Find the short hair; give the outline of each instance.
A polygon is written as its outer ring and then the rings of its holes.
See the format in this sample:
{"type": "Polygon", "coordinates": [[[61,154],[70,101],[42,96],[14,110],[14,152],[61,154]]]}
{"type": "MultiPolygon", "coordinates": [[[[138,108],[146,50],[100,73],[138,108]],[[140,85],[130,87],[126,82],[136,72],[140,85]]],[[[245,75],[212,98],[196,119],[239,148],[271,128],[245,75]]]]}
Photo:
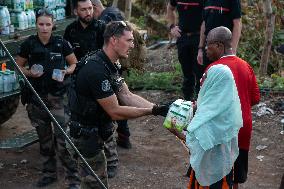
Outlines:
{"type": "Polygon", "coordinates": [[[91,0],[92,4],[98,6],[103,7],[103,5],[101,1],[102,0],[91,0]]]}
{"type": "MultiPolygon", "coordinates": [[[[73,3],[74,10],[75,9],[78,7],[78,3],[81,2],[85,2],[89,0],[74,0],[73,3]]],[[[91,2],[92,2],[92,1],[91,0],[91,2]]]]}
{"type": "Polygon", "coordinates": [[[44,16],[46,16],[52,18],[52,22],[54,18],[54,15],[53,15],[51,10],[47,8],[40,8],[42,9],[38,9],[36,12],[36,21],[37,21],[39,17],[44,16]]]}
{"type": "Polygon", "coordinates": [[[217,27],[209,31],[208,35],[207,36],[207,40],[210,41],[219,42],[223,44],[227,47],[231,47],[232,33],[227,27],[221,26],[219,27],[217,27]]]}
{"type": "Polygon", "coordinates": [[[119,37],[123,35],[124,31],[133,31],[132,27],[126,22],[124,21],[113,21],[109,23],[108,23],[105,30],[103,37],[104,37],[104,42],[107,43],[111,37],[116,36],[114,37],[119,37]]]}

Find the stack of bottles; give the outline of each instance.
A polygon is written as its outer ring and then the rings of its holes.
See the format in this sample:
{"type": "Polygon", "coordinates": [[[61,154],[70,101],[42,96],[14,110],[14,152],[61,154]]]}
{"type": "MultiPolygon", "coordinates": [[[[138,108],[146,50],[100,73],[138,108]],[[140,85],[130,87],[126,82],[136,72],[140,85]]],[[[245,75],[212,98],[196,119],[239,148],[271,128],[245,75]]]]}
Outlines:
{"type": "Polygon", "coordinates": [[[36,8],[40,8],[45,7],[49,9],[52,13],[54,17],[55,20],[60,20],[65,19],[66,15],[65,9],[66,5],[66,0],[34,0],[34,7],[36,8]]]}
{"type": "Polygon", "coordinates": [[[5,35],[12,33],[16,30],[23,30],[35,27],[36,18],[35,15],[35,9],[39,9],[45,7],[51,10],[54,16],[54,20],[63,20],[66,16],[65,10],[66,4],[66,0],[0,0],[0,34],[5,35]]]}
{"type": "Polygon", "coordinates": [[[177,100],[171,104],[170,108],[163,124],[164,127],[167,128],[175,128],[180,132],[182,132],[182,130],[186,129],[193,117],[193,104],[191,101],[187,101],[180,99],[177,100]]]}
{"type": "Polygon", "coordinates": [[[11,92],[15,90],[19,89],[19,83],[17,78],[17,74],[15,72],[8,69],[6,69],[6,63],[2,63],[2,68],[0,72],[0,94],[2,93],[11,92]]]}

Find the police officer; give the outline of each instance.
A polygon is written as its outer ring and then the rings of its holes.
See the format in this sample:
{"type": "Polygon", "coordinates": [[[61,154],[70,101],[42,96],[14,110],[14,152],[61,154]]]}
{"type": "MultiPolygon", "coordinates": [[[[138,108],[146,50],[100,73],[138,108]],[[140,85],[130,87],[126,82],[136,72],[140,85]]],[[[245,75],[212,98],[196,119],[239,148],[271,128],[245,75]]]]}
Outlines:
{"type": "Polygon", "coordinates": [[[208,66],[211,63],[206,56],[204,49],[206,44],[205,40],[207,35],[208,35],[209,31],[216,27],[223,26],[229,28],[232,33],[232,50],[235,55],[237,51],[237,48],[241,33],[241,7],[240,0],[221,0],[217,1],[213,0],[206,0],[204,5],[203,14],[203,19],[200,31],[200,41],[199,43],[197,60],[200,65],[208,66]]]}
{"type": "MultiPolygon", "coordinates": [[[[94,8],[94,14],[95,18],[104,21],[105,23],[109,23],[111,21],[121,21],[125,20],[119,9],[114,7],[104,7],[100,0],[92,0],[92,1],[94,8]]],[[[132,147],[129,139],[130,135],[130,133],[128,125],[127,120],[121,120],[117,121],[117,123],[118,126],[117,129],[118,136],[117,141],[116,141],[119,146],[124,148],[129,149],[132,147]]]]}
{"type": "MultiPolygon", "coordinates": [[[[78,20],[73,22],[66,28],[64,36],[65,39],[70,42],[74,49],[74,52],[78,60],[79,60],[83,57],[89,52],[95,51],[102,48],[103,44],[103,34],[105,27],[105,23],[98,20],[94,19],[93,5],[90,0],[79,0],[74,2],[74,13],[78,16],[78,20]]],[[[115,139],[112,134],[105,142],[105,151],[108,162],[108,175],[110,178],[115,176],[118,164],[118,156],[115,139]]],[[[114,127],[107,128],[113,132],[114,132],[114,127]]]]}
{"type": "MultiPolygon", "coordinates": [[[[41,98],[45,103],[53,115],[61,126],[64,126],[65,120],[63,98],[65,91],[64,81],[54,75],[53,72],[55,69],[59,69],[59,76],[69,75],[73,72],[76,66],[77,60],[69,43],[65,41],[62,37],[52,35],[53,21],[53,15],[48,9],[41,9],[37,12],[36,21],[37,35],[32,35],[22,43],[16,60],[21,69],[41,98]],[[36,65],[43,68],[43,72],[35,70],[36,65]],[[65,59],[69,65],[69,67],[65,68],[65,59]],[[24,67],[28,64],[28,68],[24,67]]],[[[26,107],[31,124],[35,127],[39,138],[40,146],[40,151],[43,161],[43,168],[42,170],[43,176],[37,183],[37,187],[43,187],[57,181],[56,160],[56,152],[62,162],[62,164],[66,170],[66,177],[69,182],[69,188],[78,188],[80,183],[77,170],[76,162],[72,159],[65,146],[65,140],[56,126],[52,129],[51,120],[47,112],[43,110],[39,102],[33,94],[32,94],[26,89],[22,94],[22,102],[28,106],[26,107]],[[53,136],[53,129],[55,134],[53,136]]]]}
{"type": "Polygon", "coordinates": [[[93,8],[92,4],[90,0],[77,0],[74,4],[74,12],[77,17],[78,15],[78,20],[74,21],[74,22],[67,26],[64,35],[64,39],[70,42],[74,50],[77,59],[79,60],[83,57],[89,52],[97,50],[102,48],[103,44],[103,34],[105,27],[104,23],[95,19],[93,13],[93,8]]]}
{"type": "MultiPolygon", "coordinates": [[[[127,58],[130,50],[134,47],[133,40],[132,30],[124,21],[116,21],[107,25],[104,35],[104,44],[103,49],[90,56],[85,58],[83,66],[78,66],[74,73],[69,95],[69,101],[71,112],[70,133],[73,138],[77,138],[75,142],[78,148],[91,166],[105,185],[108,186],[108,180],[106,172],[106,161],[103,149],[103,141],[111,135],[106,129],[109,125],[113,126],[112,120],[121,120],[140,117],[146,115],[166,115],[169,106],[157,106],[141,97],[130,92],[123,78],[120,77],[116,63],[119,58],[127,58]]],[[[85,171],[82,162],[80,167],[82,175],[81,188],[85,189],[94,188],[101,188],[95,178],[85,171]]]]}
{"type": "Polygon", "coordinates": [[[199,81],[202,75],[202,69],[200,65],[198,65],[196,58],[197,54],[200,35],[200,28],[202,21],[202,16],[203,0],[170,0],[167,7],[167,18],[171,36],[178,39],[176,42],[178,50],[178,58],[181,65],[182,70],[184,78],[182,89],[184,96],[185,100],[190,100],[194,99],[197,95],[200,89],[200,85],[199,81]],[[176,19],[176,9],[179,17],[178,24],[175,23],[176,19]]]}

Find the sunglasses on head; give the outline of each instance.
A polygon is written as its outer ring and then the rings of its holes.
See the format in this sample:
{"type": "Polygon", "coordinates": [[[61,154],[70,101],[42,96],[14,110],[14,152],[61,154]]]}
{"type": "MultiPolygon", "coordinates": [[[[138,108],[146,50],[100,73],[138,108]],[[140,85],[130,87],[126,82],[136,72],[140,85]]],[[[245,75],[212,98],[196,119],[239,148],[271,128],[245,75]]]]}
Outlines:
{"type": "Polygon", "coordinates": [[[37,12],[36,10],[36,18],[37,18],[41,16],[45,15],[53,17],[52,11],[50,9],[46,8],[41,8],[43,9],[39,9],[37,12]]]}
{"type": "Polygon", "coordinates": [[[113,21],[112,20],[111,25],[116,25],[114,26],[113,27],[113,32],[111,33],[111,37],[112,36],[116,35],[119,30],[123,28],[127,27],[127,23],[123,21],[113,21]]]}

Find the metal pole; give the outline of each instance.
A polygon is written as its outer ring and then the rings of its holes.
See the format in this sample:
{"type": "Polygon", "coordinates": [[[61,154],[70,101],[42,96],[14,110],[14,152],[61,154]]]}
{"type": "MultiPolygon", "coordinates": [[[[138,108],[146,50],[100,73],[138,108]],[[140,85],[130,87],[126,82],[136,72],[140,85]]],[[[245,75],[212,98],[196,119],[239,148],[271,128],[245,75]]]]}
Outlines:
{"type": "Polygon", "coordinates": [[[33,93],[40,102],[40,103],[49,115],[53,122],[59,129],[63,135],[64,137],[71,146],[79,156],[80,158],[86,166],[88,170],[89,170],[99,183],[102,187],[103,189],[107,189],[106,187],[98,177],[96,174],[76,147],[68,136],[51,113],[32,86],[20,68],[17,64],[12,56],[2,41],[1,39],[0,41],[1,45],[4,50],[7,54],[13,63],[17,70],[24,79],[26,83],[32,91],[33,93]]]}

